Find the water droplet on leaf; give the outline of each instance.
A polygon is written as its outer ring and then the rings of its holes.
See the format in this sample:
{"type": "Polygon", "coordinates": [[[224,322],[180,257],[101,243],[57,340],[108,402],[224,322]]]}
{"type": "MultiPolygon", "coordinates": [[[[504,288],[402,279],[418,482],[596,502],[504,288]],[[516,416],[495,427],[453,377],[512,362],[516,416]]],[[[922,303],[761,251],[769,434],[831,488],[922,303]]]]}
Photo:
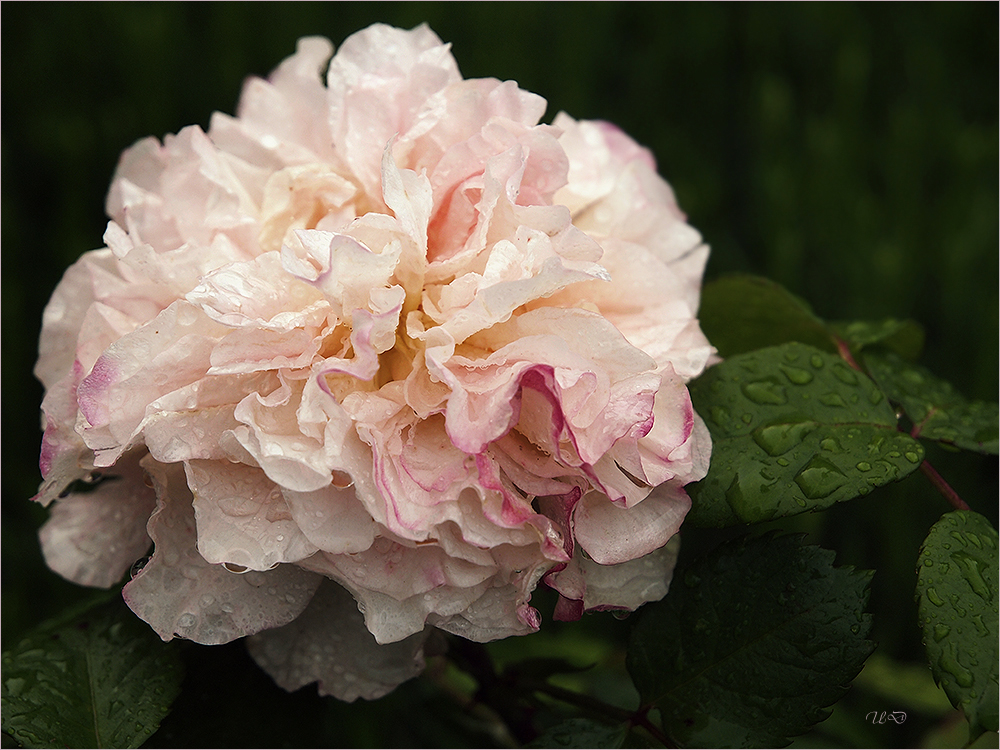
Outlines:
{"type": "Polygon", "coordinates": [[[771,456],[780,456],[801,443],[806,436],[816,429],[818,423],[810,421],[802,422],[776,424],[759,427],[752,434],[753,440],[771,456]]]}
{"type": "Polygon", "coordinates": [[[846,476],[833,464],[821,456],[815,456],[806,467],[795,476],[794,480],[808,499],[819,499],[827,497],[833,493],[847,482],[846,476]]]}
{"type": "Polygon", "coordinates": [[[747,383],[743,385],[742,390],[748,399],[762,405],[781,405],[787,403],[787,397],[784,386],[777,383],[772,380],[761,380],[747,383]]]}
{"type": "Polygon", "coordinates": [[[798,385],[804,385],[810,383],[813,379],[813,375],[809,371],[797,367],[781,366],[781,369],[791,383],[798,385]]]}
{"type": "Polygon", "coordinates": [[[932,602],[936,606],[943,606],[946,602],[941,598],[933,587],[929,587],[926,592],[927,599],[932,602]]]}

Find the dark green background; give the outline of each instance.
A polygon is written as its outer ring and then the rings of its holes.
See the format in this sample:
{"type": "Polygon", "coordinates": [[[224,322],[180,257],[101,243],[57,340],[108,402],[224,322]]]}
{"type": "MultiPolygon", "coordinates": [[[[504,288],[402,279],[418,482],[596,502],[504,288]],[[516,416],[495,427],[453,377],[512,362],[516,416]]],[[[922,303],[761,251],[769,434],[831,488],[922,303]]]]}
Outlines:
{"type": "MultiPolygon", "coordinates": [[[[561,109],[578,118],[610,119],[652,150],[689,217],[713,248],[707,277],[736,270],[766,275],[808,300],[827,319],[912,317],[928,331],[924,362],[970,397],[996,400],[998,363],[998,9],[996,3],[755,5],[626,3],[270,3],[114,4],[4,3],[2,10],[2,133],[3,641],[6,646],[37,620],[59,609],[79,592],[43,569],[34,532],[46,514],[27,502],[37,486],[38,410],[42,391],[31,375],[42,308],[66,266],[85,251],[102,245],[104,196],[120,151],[141,137],[174,132],[194,122],[206,127],[213,109],[233,113],[244,76],[268,74],[303,35],[323,34],[336,43],[375,20],[409,28],[424,21],[450,43],[464,76],[512,79],[549,100],[548,120],[561,109]]],[[[945,507],[917,477],[803,524],[844,561],[877,568],[872,606],[882,647],[896,659],[920,659],[912,599],[913,567],[921,537],[945,507]]],[[[996,522],[996,459],[954,457],[937,451],[929,456],[969,503],[996,522]]],[[[685,556],[715,541],[711,535],[690,534],[685,556]]]]}

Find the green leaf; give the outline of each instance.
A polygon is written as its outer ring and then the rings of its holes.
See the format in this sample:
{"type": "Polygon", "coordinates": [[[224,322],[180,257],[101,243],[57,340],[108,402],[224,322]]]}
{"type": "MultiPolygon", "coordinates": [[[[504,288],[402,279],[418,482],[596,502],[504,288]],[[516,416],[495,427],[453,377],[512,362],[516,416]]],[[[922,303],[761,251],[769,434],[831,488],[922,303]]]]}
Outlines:
{"type": "Polygon", "coordinates": [[[694,504],[687,520],[701,526],[722,526],[763,521],[818,509],[868,493],[873,488],[901,478],[918,467],[923,458],[923,448],[916,440],[898,431],[895,411],[870,379],[853,369],[841,359],[797,342],[732,357],[708,370],[689,387],[696,411],[704,418],[714,440],[710,471],[704,480],[688,487],[694,504]]]}
{"type": "Polygon", "coordinates": [[[623,747],[629,728],[627,724],[610,725],[586,718],[573,718],[564,721],[548,729],[528,746],[535,748],[619,748],[623,747]]]}
{"type": "Polygon", "coordinates": [[[799,537],[766,535],[754,538],[744,537],[724,545],[677,574],[667,598],[643,608],[630,637],[627,664],[644,705],[655,705],[661,712],[664,731],[679,745],[695,747],[776,747],[830,715],[827,708],[841,697],[875,645],[866,639],[872,618],[864,612],[871,572],[833,567],[834,552],[800,544],[799,537]]]}
{"type": "Polygon", "coordinates": [[[746,275],[734,275],[723,277],[705,285],[702,292],[699,319],[702,330],[724,358],[766,347],[793,341],[805,343],[830,352],[836,352],[836,345],[824,322],[815,315],[806,303],[774,282],[764,278],[746,275]]]}
{"type": "Polygon", "coordinates": [[[138,747],[156,730],[179,691],[183,672],[174,647],[163,642],[118,599],[39,626],[13,649],[3,653],[2,728],[26,747],[138,747]]]}
{"type": "Polygon", "coordinates": [[[915,427],[914,434],[976,452],[998,454],[998,419],[1000,408],[996,402],[968,401],[947,382],[935,376],[926,368],[906,362],[894,353],[869,353],[864,359],[866,367],[890,399],[901,406],[915,427]]]}
{"type": "Polygon", "coordinates": [[[905,359],[912,360],[919,356],[924,344],[924,332],[919,324],[911,320],[886,319],[882,321],[860,321],[831,323],[830,328],[835,334],[848,343],[856,354],[863,349],[878,345],[894,352],[905,359]]]}
{"type": "Polygon", "coordinates": [[[978,737],[983,731],[998,731],[998,614],[998,534],[985,517],[972,511],[962,510],[945,514],[932,528],[924,542],[919,557],[916,596],[924,643],[933,674],[954,706],[963,710],[970,723],[970,738],[978,737]]]}

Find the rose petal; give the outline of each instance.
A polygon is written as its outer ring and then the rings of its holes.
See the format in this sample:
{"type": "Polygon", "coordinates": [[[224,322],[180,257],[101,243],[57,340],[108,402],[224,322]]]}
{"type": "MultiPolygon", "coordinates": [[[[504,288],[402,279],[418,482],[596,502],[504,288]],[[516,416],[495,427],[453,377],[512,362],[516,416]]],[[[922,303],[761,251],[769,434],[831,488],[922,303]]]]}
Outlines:
{"type": "Polygon", "coordinates": [[[643,556],[664,545],[678,530],[691,505],[688,495],[679,487],[666,483],[658,487],[642,501],[628,509],[618,507],[596,492],[585,495],[577,505],[574,512],[574,529],[577,542],[598,564],[613,565],[643,556]]]}
{"type": "Polygon", "coordinates": [[[240,576],[220,565],[209,564],[198,552],[195,515],[182,467],[176,464],[164,465],[147,458],[142,463],[155,486],[157,509],[149,519],[148,532],[156,547],[152,558],[122,590],[127,605],[165,641],[177,636],[207,645],[226,643],[240,637],[286,624],[303,612],[322,578],[293,565],[282,565],[268,572],[250,571],[240,576]]]}
{"type": "Polygon", "coordinates": [[[400,684],[420,674],[425,667],[423,646],[431,632],[428,628],[401,641],[380,645],[365,627],[364,619],[350,593],[332,581],[324,581],[303,613],[290,624],[254,635],[247,640],[247,647],[252,657],[285,690],[292,691],[316,681],[320,695],[331,695],[348,703],[360,698],[374,700],[387,694],[400,684]]]}
{"type": "Polygon", "coordinates": [[[39,533],[42,549],[47,565],[65,578],[80,585],[107,588],[117,583],[137,559],[148,552],[151,542],[146,530],[146,524],[156,505],[155,493],[144,482],[144,473],[138,464],[145,451],[129,452],[104,473],[97,486],[89,491],[71,493],[59,499],[39,533]]]}
{"type": "Polygon", "coordinates": [[[584,611],[604,610],[608,609],[634,611],[647,602],[661,600],[668,592],[680,547],[680,536],[675,534],[666,545],[644,556],[614,565],[601,565],[578,553],[566,568],[547,577],[546,581],[560,593],[564,602],[555,619],[577,620],[584,611]]]}
{"type": "Polygon", "coordinates": [[[259,469],[227,461],[191,460],[184,465],[189,488],[193,492],[199,551],[207,562],[215,564],[227,562],[255,570],[269,570],[279,563],[295,562],[315,553],[318,548],[309,542],[294,520],[280,489],[259,469]]]}

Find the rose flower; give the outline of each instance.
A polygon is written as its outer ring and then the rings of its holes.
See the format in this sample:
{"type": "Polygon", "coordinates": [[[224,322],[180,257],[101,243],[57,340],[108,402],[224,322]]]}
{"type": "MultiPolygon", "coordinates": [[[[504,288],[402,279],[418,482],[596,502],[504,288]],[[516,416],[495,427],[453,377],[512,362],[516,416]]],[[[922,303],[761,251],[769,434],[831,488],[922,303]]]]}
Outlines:
{"type": "Polygon", "coordinates": [[[478,642],[534,632],[541,619],[529,600],[540,581],[560,592],[555,618],[576,619],[586,610],[632,609],[665,595],[676,558],[676,533],[690,505],[682,486],[705,475],[711,443],[685,389],[713,352],[695,320],[707,248],[686,221],[649,153],[612,125],[557,116],[552,125],[538,124],[547,102],[507,81],[462,79],[449,49],[426,25],[407,32],[377,24],[348,38],[338,52],[323,38],[306,38],[267,80],[248,79],[235,117],[215,113],[207,133],[193,126],[163,140],[143,139],[123,153],[107,197],[106,247],[87,253],[66,272],[45,311],[36,373],[46,388],[39,502],[55,505],[39,535],[47,564],[79,585],[110,587],[132,570],[123,598],[160,636],[217,645],[245,636],[256,661],[288,690],[318,680],[320,691],[348,700],[379,697],[423,669],[423,644],[434,627],[478,642]]]}

